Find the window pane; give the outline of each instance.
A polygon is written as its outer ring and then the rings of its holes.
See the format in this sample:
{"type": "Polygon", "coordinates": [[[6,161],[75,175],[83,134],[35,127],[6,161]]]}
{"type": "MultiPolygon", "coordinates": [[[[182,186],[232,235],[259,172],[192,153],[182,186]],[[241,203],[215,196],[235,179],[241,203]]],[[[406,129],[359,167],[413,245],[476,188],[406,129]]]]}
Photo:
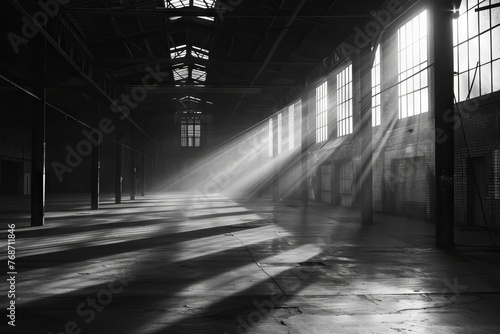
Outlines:
{"type": "Polygon", "coordinates": [[[489,32],[483,33],[480,37],[480,60],[481,64],[484,64],[491,61],[491,45],[490,32],[488,31],[489,32]]]}
{"type": "Polygon", "coordinates": [[[418,114],[422,113],[421,104],[421,91],[417,91],[414,93],[414,97],[415,113],[418,114]]]}
{"type": "Polygon", "coordinates": [[[478,15],[480,15],[473,10],[470,10],[468,13],[468,27],[469,31],[468,32],[469,38],[472,38],[478,35],[478,15]]]}
{"type": "Polygon", "coordinates": [[[492,81],[493,79],[493,91],[496,91],[500,90],[500,60],[496,60],[498,61],[493,62],[492,70],[493,76],[492,81]]]}
{"type": "Polygon", "coordinates": [[[483,32],[489,29],[490,27],[490,10],[484,10],[480,12],[479,11],[479,16],[480,32],[483,32]]]}
{"type": "Polygon", "coordinates": [[[465,101],[468,95],[468,87],[469,83],[468,82],[468,72],[466,72],[459,75],[459,90],[460,88],[459,95],[459,101],[465,101]]]}
{"type": "Polygon", "coordinates": [[[488,64],[481,66],[481,94],[487,94],[491,93],[491,64],[488,64]]]}
{"type": "Polygon", "coordinates": [[[454,47],[454,69],[457,69],[458,67],[458,47],[454,47]]]}
{"type": "Polygon", "coordinates": [[[469,41],[469,68],[471,68],[471,69],[476,67],[479,60],[479,37],[477,37],[469,41]]]}
{"type": "Polygon", "coordinates": [[[429,110],[428,95],[429,93],[428,88],[426,88],[422,90],[421,96],[422,98],[421,103],[422,109],[422,113],[428,112],[429,110]]]}
{"type": "Polygon", "coordinates": [[[467,40],[468,36],[467,29],[467,15],[465,14],[463,15],[461,15],[458,19],[458,43],[461,43],[467,40]]]}
{"type": "MultiPolygon", "coordinates": [[[[499,58],[500,58],[500,25],[492,30],[492,59],[495,60],[499,58]]],[[[496,11],[500,12],[500,8],[496,11]]]]}
{"type": "Polygon", "coordinates": [[[470,85],[472,85],[472,88],[470,96],[471,99],[479,96],[480,95],[479,86],[480,88],[479,77],[479,67],[477,70],[475,69],[470,70],[469,75],[470,81],[470,85]]]}
{"type": "MultiPolygon", "coordinates": [[[[498,7],[490,11],[491,15],[491,26],[493,27],[500,24],[500,11],[498,7]]],[[[492,2],[493,4],[493,1],[492,2]]]]}
{"type": "Polygon", "coordinates": [[[461,73],[468,70],[468,51],[467,46],[468,48],[468,43],[464,43],[459,46],[459,73],[461,73]]]}

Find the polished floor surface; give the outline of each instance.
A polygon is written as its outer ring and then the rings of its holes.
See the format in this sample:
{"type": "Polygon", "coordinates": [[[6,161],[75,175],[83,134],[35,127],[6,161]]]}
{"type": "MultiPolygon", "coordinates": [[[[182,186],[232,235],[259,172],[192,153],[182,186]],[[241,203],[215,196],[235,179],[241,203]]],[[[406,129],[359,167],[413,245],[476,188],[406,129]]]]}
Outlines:
{"type": "MultiPolygon", "coordinates": [[[[483,230],[457,229],[455,253],[436,249],[434,245],[434,226],[430,222],[376,214],[374,225],[361,227],[358,211],[312,203],[306,210],[293,202],[272,203],[269,199],[234,200],[221,196],[202,197],[185,194],[163,194],[143,197],[117,205],[104,197],[100,211],[90,211],[85,201],[70,197],[49,198],[46,226],[30,227],[22,203],[4,201],[1,221],[2,263],[6,263],[6,224],[16,223],[17,276],[16,281],[16,331],[10,326],[0,326],[0,333],[88,334],[261,333],[319,334],[329,333],[500,333],[500,253],[490,240],[500,243],[500,237],[494,232],[491,237],[483,230]]],[[[3,296],[9,288],[3,279],[0,285],[3,296]]]]}

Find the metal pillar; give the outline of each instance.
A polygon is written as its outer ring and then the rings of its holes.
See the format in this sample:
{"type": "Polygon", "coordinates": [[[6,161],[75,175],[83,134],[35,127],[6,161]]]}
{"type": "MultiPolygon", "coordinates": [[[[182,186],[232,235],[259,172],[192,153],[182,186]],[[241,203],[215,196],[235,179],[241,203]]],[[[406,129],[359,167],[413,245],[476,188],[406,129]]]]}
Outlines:
{"type": "Polygon", "coordinates": [[[454,192],[453,185],[454,163],[454,137],[453,122],[449,122],[445,117],[446,111],[454,109],[453,54],[453,37],[452,22],[453,8],[457,5],[457,1],[445,0],[447,1],[434,1],[432,13],[433,32],[432,36],[434,43],[434,68],[435,72],[434,91],[435,104],[434,110],[436,137],[435,152],[436,176],[435,174],[436,208],[436,246],[447,249],[453,249],[454,245],[454,192]]]}
{"type": "Polygon", "coordinates": [[[115,147],[115,203],[120,205],[122,194],[122,162],[123,158],[122,153],[122,139],[120,131],[119,131],[118,126],[115,133],[115,142],[116,140],[115,147]]]}
{"type": "Polygon", "coordinates": [[[373,222],[373,187],[372,140],[372,82],[371,71],[375,56],[376,49],[367,48],[361,51],[360,61],[361,77],[361,100],[360,104],[361,118],[361,126],[360,130],[361,136],[361,173],[360,177],[361,183],[361,221],[362,225],[371,225],[373,222]]]}
{"type": "Polygon", "coordinates": [[[308,183],[308,156],[307,158],[308,150],[309,135],[308,128],[308,119],[309,115],[308,111],[309,103],[309,94],[306,92],[301,98],[301,129],[300,127],[301,135],[301,199],[302,208],[306,208],[308,205],[309,192],[308,183]]]}
{"type": "Polygon", "coordinates": [[[272,196],[273,202],[279,201],[279,181],[280,169],[281,167],[279,163],[278,156],[278,117],[272,117],[273,147],[273,165],[272,188],[272,196]]]}
{"type": "Polygon", "coordinates": [[[132,129],[131,137],[131,141],[130,162],[130,186],[129,184],[130,190],[130,200],[135,200],[136,196],[137,171],[135,159],[135,136],[133,131],[132,129]]]}
{"type": "Polygon", "coordinates": [[[91,166],[91,210],[99,210],[99,206],[100,184],[100,147],[98,143],[93,143],[92,147],[91,166]]]}
{"type": "Polygon", "coordinates": [[[33,74],[33,93],[41,99],[34,99],[32,110],[32,143],[31,166],[31,226],[43,226],[45,217],[45,166],[46,144],[46,90],[45,86],[46,58],[46,42],[43,38],[37,37],[32,42],[36,51],[33,56],[32,72],[33,74]]]}
{"type": "Polygon", "coordinates": [[[145,169],[145,150],[143,145],[143,150],[141,158],[140,179],[140,194],[141,196],[145,196],[145,180],[146,176],[145,169]]]}

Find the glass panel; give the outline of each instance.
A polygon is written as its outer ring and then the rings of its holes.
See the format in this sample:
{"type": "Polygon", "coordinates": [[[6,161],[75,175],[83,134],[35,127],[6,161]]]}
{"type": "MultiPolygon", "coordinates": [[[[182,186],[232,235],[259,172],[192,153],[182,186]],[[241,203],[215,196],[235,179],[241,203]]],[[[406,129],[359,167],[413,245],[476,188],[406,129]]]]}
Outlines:
{"type": "MultiPolygon", "coordinates": [[[[500,25],[492,30],[492,60],[496,60],[496,59],[500,58],[500,25]]],[[[496,11],[500,12],[500,8],[496,11]]]]}
{"type": "Polygon", "coordinates": [[[458,47],[454,47],[454,69],[457,70],[458,70],[458,47]]]}
{"type": "Polygon", "coordinates": [[[458,43],[458,33],[457,20],[455,20],[457,19],[453,20],[453,41],[454,45],[457,45],[458,43]]]}
{"type": "Polygon", "coordinates": [[[469,69],[472,69],[476,67],[479,60],[479,37],[478,37],[471,39],[469,42],[469,69]]]}
{"type": "Polygon", "coordinates": [[[498,61],[493,62],[492,69],[493,77],[492,75],[493,87],[493,91],[497,91],[500,90],[500,60],[496,60],[498,61]]]}
{"type": "MultiPolygon", "coordinates": [[[[467,1],[468,7],[466,8],[470,9],[476,6],[477,6],[478,2],[478,0],[469,0],[467,1]]],[[[464,1],[466,0],[462,0],[464,1]]]]}
{"type": "MultiPolygon", "coordinates": [[[[420,75],[421,75],[421,86],[423,87],[427,87],[428,85],[428,70],[424,70],[420,75]]],[[[426,63],[425,65],[427,65],[426,63]]]]}
{"type": "Polygon", "coordinates": [[[422,37],[428,35],[428,31],[427,16],[427,10],[425,10],[421,13],[420,18],[420,26],[419,28],[422,33],[422,37]]]}
{"type": "Polygon", "coordinates": [[[459,45],[459,74],[468,70],[468,54],[467,43],[462,43],[464,44],[459,45]]]}
{"type": "Polygon", "coordinates": [[[491,93],[491,64],[488,64],[481,66],[481,94],[487,94],[491,93]]]}
{"type": "Polygon", "coordinates": [[[406,27],[403,26],[399,31],[399,36],[400,50],[406,48],[406,27]]]}
{"type": "Polygon", "coordinates": [[[461,43],[467,40],[468,36],[467,29],[467,15],[461,15],[458,19],[458,43],[461,43]]]}
{"type": "Polygon", "coordinates": [[[419,89],[421,88],[421,84],[420,80],[421,76],[422,75],[418,74],[413,77],[413,87],[414,85],[415,89],[419,89]]]}
{"type": "Polygon", "coordinates": [[[479,11],[479,16],[480,32],[483,32],[489,29],[490,29],[490,10],[484,10],[480,12],[479,11]]]}
{"type": "Polygon", "coordinates": [[[468,77],[468,72],[465,72],[459,75],[459,90],[460,88],[459,95],[459,102],[464,101],[467,99],[468,93],[468,84],[469,86],[468,77]]]}
{"type": "Polygon", "coordinates": [[[470,10],[468,13],[468,25],[469,33],[468,31],[469,38],[473,38],[474,36],[478,35],[478,16],[480,15],[473,10],[470,10]]]}
{"type": "Polygon", "coordinates": [[[470,97],[471,99],[479,96],[480,94],[480,90],[479,73],[479,69],[478,67],[477,71],[474,69],[470,70],[469,75],[470,81],[470,85],[473,85],[472,88],[470,97]]]}
{"type": "Polygon", "coordinates": [[[428,112],[429,108],[428,97],[429,91],[428,93],[428,88],[424,88],[426,89],[423,89],[421,95],[422,100],[421,106],[422,104],[422,113],[427,112],[428,112]]]}
{"type": "Polygon", "coordinates": [[[420,61],[426,61],[428,58],[427,51],[428,53],[427,44],[427,38],[420,40],[420,61]]]}
{"type": "Polygon", "coordinates": [[[488,31],[480,36],[480,60],[481,64],[484,64],[491,61],[491,45],[490,32],[488,31]]]}
{"type": "Polygon", "coordinates": [[[408,97],[408,117],[410,117],[414,115],[414,107],[413,94],[409,94],[408,97]]]}
{"type": "Polygon", "coordinates": [[[414,88],[413,82],[414,84],[413,77],[410,77],[407,81],[407,89],[408,93],[413,92],[414,88]]]}
{"type": "MultiPolygon", "coordinates": [[[[493,27],[500,24],[500,10],[498,7],[490,11],[491,19],[491,26],[493,27]]],[[[495,1],[492,1],[492,5],[494,2],[495,1]]]]}
{"type": "Polygon", "coordinates": [[[415,108],[414,106],[415,112],[416,114],[420,114],[422,112],[421,107],[421,91],[419,90],[420,91],[416,91],[414,95],[414,100],[415,108]]]}

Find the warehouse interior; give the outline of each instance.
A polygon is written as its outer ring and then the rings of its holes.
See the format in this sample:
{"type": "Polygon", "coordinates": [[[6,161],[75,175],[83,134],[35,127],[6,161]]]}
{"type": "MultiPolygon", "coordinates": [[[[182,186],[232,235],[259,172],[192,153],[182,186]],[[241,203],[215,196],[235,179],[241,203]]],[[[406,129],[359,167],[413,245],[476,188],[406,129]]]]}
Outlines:
{"type": "Polygon", "coordinates": [[[500,0],[224,0],[41,0],[34,2],[7,0],[0,3],[1,56],[0,67],[0,227],[2,258],[10,266],[1,289],[8,296],[6,324],[0,333],[214,333],[493,333],[499,331],[500,273],[500,0]]]}

